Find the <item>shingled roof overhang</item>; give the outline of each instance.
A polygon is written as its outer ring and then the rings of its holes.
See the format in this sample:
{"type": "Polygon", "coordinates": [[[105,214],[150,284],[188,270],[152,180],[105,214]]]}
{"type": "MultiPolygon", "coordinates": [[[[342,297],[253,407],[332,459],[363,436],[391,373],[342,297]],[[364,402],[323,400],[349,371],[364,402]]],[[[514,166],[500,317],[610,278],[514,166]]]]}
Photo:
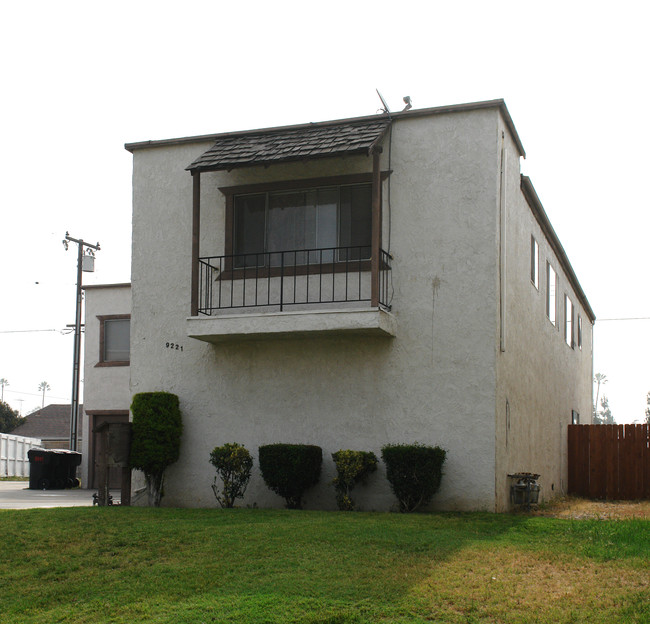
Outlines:
{"type": "Polygon", "coordinates": [[[369,155],[379,145],[391,122],[386,118],[368,121],[350,121],[324,125],[318,124],[267,131],[255,131],[248,133],[225,134],[217,139],[213,146],[185,169],[194,173],[201,172],[223,170],[260,165],[266,166],[279,163],[356,154],[369,155]]]}

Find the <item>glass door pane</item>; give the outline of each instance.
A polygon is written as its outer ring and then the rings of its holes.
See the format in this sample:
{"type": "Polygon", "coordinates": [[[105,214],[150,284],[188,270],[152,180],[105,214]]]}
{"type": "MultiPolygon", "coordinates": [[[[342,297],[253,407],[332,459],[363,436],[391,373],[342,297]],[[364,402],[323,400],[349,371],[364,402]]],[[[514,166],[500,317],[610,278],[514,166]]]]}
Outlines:
{"type": "Polygon", "coordinates": [[[341,247],[350,247],[349,253],[341,249],[339,260],[343,261],[347,259],[352,260],[370,258],[372,219],[372,192],[371,185],[366,184],[362,185],[354,185],[341,187],[340,192],[341,201],[340,212],[340,223],[339,238],[341,247]]]}
{"type": "Polygon", "coordinates": [[[234,239],[233,252],[235,256],[233,264],[235,268],[261,266],[265,264],[263,255],[264,249],[265,223],[266,218],[265,214],[266,194],[257,194],[255,195],[239,196],[235,197],[234,212],[234,239]]]}

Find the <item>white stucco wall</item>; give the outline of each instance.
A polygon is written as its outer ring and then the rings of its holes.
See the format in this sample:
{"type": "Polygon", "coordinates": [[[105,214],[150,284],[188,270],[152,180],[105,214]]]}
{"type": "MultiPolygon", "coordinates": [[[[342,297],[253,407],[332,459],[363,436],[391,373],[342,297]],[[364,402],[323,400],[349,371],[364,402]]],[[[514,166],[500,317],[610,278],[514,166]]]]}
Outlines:
{"type": "Polygon", "coordinates": [[[495,478],[495,494],[498,511],[509,508],[509,473],[522,472],[540,473],[541,497],[547,499],[567,493],[567,426],[571,424],[572,410],[579,412],[581,423],[589,423],[591,416],[592,340],[592,324],[578,297],[522,191],[520,173],[514,145],[505,127],[500,127],[504,134],[507,152],[506,227],[505,231],[506,261],[505,351],[499,351],[497,358],[496,433],[497,460],[495,478]],[[577,342],[577,316],[582,317],[582,348],[567,346],[564,336],[564,296],[566,292],[575,306],[576,326],[574,330],[577,342]],[[548,260],[557,273],[557,321],[555,327],[546,316],[546,264],[548,260]],[[539,244],[539,290],[531,282],[531,234],[539,244]]]}
{"type": "MultiPolygon", "coordinates": [[[[388,225],[390,220],[394,296],[391,304],[396,328],[394,338],[353,336],[208,344],[187,337],[185,328],[190,302],[192,179],[183,168],[210,146],[211,142],[139,149],[134,152],[134,186],[131,349],[131,392],[163,390],[179,394],[184,420],[181,460],[169,469],[165,489],[164,505],[215,506],[210,486],[214,473],[208,459],[212,447],[234,440],[247,446],[257,458],[258,445],[277,442],[301,442],[321,445],[324,455],[321,484],[306,494],[306,507],[335,508],[331,453],[343,448],[379,451],[385,442],[418,442],[441,445],[449,451],[442,486],[431,507],[445,509],[494,509],[496,368],[496,278],[497,110],[486,110],[399,120],[393,125],[390,217],[384,182],[384,248],[388,247],[388,225]],[[168,342],[182,346],[182,350],[167,348],[168,342]]],[[[202,174],[201,256],[221,254],[224,248],[224,199],[217,187],[249,183],[371,171],[371,158],[353,158],[202,174]]],[[[355,498],[364,509],[389,509],[394,503],[381,466],[366,488],[360,487],[355,498]]],[[[267,489],[256,470],[243,503],[282,507],[283,501],[267,489]]],[[[382,155],[382,169],[388,169],[388,142],[382,155]]]]}
{"type": "Polygon", "coordinates": [[[131,289],[129,284],[111,284],[84,287],[85,307],[84,363],[84,400],[83,428],[84,434],[81,450],[82,454],[81,477],[83,487],[89,487],[88,483],[90,452],[92,441],[92,420],[87,413],[95,412],[128,412],[131,396],[129,387],[130,379],[130,366],[97,366],[100,360],[100,325],[99,316],[120,315],[127,315],[131,313],[131,289]]]}

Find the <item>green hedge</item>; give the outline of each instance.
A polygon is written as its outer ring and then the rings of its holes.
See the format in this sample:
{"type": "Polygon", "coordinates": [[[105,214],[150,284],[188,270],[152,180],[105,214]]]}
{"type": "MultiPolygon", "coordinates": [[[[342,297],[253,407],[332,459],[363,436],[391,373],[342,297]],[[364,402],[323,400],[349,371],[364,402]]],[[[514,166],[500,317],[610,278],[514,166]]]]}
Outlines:
{"type": "Polygon", "coordinates": [[[375,454],[371,452],[348,450],[341,450],[331,454],[337,470],[337,477],[332,481],[335,487],[337,504],[339,509],[343,511],[349,511],[354,510],[355,504],[351,497],[351,492],[356,484],[365,480],[377,467],[378,460],[375,454]]]}
{"type": "Polygon", "coordinates": [[[446,457],[446,451],[438,446],[433,447],[416,443],[414,444],[403,444],[385,445],[381,451],[382,460],[386,463],[387,478],[398,501],[401,512],[412,512],[425,505],[429,502],[438,489],[442,478],[442,467],[446,457]]]}
{"type": "Polygon", "coordinates": [[[180,441],[183,428],[178,395],[164,392],[148,392],[133,395],[131,410],[133,416],[130,467],[142,470],[145,474],[150,503],[155,506],[159,506],[163,485],[163,474],[166,468],[178,460],[180,453],[180,441]]]}
{"type": "Polygon", "coordinates": [[[243,497],[249,481],[253,464],[253,459],[249,452],[244,446],[237,443],[227,443],[220,447],[215,447],[210,455],[210,461],[216,470],[223,483],[223,489],[219,491],[216,475],[212,488],[218,503],[225,508],[233,508],[235,499],[243,497]]]}
{"type": "Polygon", "coordinates": [[[259,447],[259,463],[262,476],[267,486],[277,494],[285,499],[287,509],[300,509],[302,505],[302,497],[305,491],[319,481],[322,462],[322,449],[318,446],[298,444],[272,444],[259,447]]]}

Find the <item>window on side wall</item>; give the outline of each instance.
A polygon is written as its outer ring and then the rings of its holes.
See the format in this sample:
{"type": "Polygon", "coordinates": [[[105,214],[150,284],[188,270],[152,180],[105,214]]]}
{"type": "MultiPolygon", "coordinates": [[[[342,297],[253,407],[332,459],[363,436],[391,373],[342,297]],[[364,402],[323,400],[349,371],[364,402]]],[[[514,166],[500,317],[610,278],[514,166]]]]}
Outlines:
{"type": "Polygon", "coordinates": [[[575,344],[574,342],[573,327],[574,307],[572,302],[568,295],[565,294],[564,300],[565,322],[565,341],[567,345],[573,348],[575,344]]]}
{"type": "Polygon", "coordinates": [[[539,290],[539,246],[535,238],[531,234],[531,250],[530,273],[531,281],[535,288],[539,290]]]}
{"type": "Polygon", "coordinates": [[[301,265],[364,260],[371,257],[372,184],[342,184],[234,195],[232,207],[232,244],[233,264],[235,268],[262,266],[301,265]]]}
{"type": "Polygon", "coordinates": [[[578,315],[578,331],[577,342],[579,350],[582,350],[582,319],[580,315],[578,315]]]}
{"type": "Polygon", "coordinates": [[[110,315],[97,317],[100,322],[100,332],[99,361],[97,366],[115,366],[128,365],[130,361],[130,315],[110,315]]]}
{"type": "Polygon", "coordinates": [[[546,298],[546,315],[553,325],[556,325],[557,321],[557,299],[556,295],[557,287],[557,275],[551,264],[547,262],[546,269],[546,285],[547,289],[546,298]]]}

